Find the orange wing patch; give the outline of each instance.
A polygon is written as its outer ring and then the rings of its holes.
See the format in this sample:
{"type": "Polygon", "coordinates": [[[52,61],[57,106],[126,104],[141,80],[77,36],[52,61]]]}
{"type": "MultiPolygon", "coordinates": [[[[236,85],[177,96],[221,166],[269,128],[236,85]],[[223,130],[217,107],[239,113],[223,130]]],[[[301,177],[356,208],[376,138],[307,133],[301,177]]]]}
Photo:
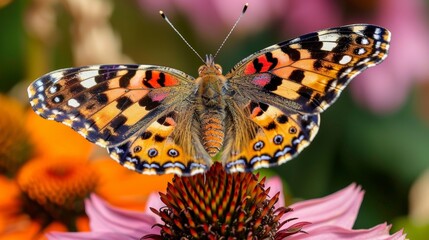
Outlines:
{"type": "Polygon", "coordinates": [[[250,142],[249,146],[236,154],[232,153],[225,161],[225,167],[230,172],[238,172],[270,167],[279,165],[291,159],[302,151],[313,139],[318,131],[319,121],[319,115],[305,115],[295,114],[287,116],[280,110],[274,107],[266,105],[262,103],[252,103],[247,106],[251,114],[250,119],[259,126],[255,137],[250,142]]]}
{"type": "Polygon", "coordinates": [[[172,135],[176,125],[175,117],[177,113],[172,112],[151,124],[147,129],[119,145],[107,148],[111,156],[121,164],[128,168],[141,173],[150,174],[156,174],[173,173],[181,175],[192,175],[206,171],[209,167],[205,160],[186,152],[183,148],[175,143],[172,135]]]}

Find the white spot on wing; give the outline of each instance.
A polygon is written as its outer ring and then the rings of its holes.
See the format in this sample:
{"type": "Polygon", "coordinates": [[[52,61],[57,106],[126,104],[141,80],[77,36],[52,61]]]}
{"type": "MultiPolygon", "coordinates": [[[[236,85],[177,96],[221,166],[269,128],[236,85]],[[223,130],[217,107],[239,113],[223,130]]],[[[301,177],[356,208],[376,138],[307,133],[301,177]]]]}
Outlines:
{"type": "Polygon", "coordinates": [[[37,97],[39,100],[44,101],[45,99],[45,98],[42,94],[38,94],[37,97]]]}
{"type": "Polygon", "coordinates": [[[95,80],[95,78],[89,78],[91,79],[87,79],[83,81],[82,80],[80,84],[84,87],[87,88],[87,89],[92,87],[96,85],[97,84],[95,80]]]}
{"type": "Polygon", "coordinates": [[[365,45],[369,44],[369,40],[366,38],[362,38],[360,42],[360,44],[365,45]]]}
{"type": "Polygon", "coordinates": [[[333,42],[323,42],[323,44],[321,50],[330,51],[332,51],[337,45],[337,43],[333,42]]]}
{"type": "Polygon", "coordinates": [[[348,55],[344,55],[339,62],[339,63],[344,65],[349,63],[352,59],[353,58],[348,55]]]}
{"type": "Polygon", "coordinates": [[[58,87],[55,85],[53,86],[49,89],[49,92],[52,94],[58,91],[58,87]]]}
{"type": "Polygon", "coordinates": [[[374,34],[380,34],[382,30],[380,28],[376,28],[374,32],[376,33],[374,34]]]}
{"type": "Polygon", "coordinates": [[[352,68],[348,68],[341,74],[340,78],[346,77],[350,72],[351,72],[352,68]]]}
{"type": "Polygon", "coordinates": [[[319,32],[319,36],[318,36],[320,41],[330,41],[335,42],[339,39],[340,35],[338,34],[334,34],[336,33],[321,35],[322,33],[319,32]]]}
{"type": "Polygon", "coordinates": [[[72,98],[73,99],[69,99],[68,101],[68,105],[72,107],[76,108],[80,106],[80,104],[77,100],[72,98]]]}
{"type": "Polygon", "coordinates": [[[79,78],[83,80],[83,81],[88,79],[91,78],[92,78],[98,75],[98,71],[89,71],[81,70],[83,71],[79,72],[79,78]]]}
{"type": "Polygon", "coordinates": [[[36,86],[39,87],[43,85],[43,82],[41,80],[37,80],[35,83],[36,86]]]}
{"type": "Polygon", "coordinates": [[[381,42],[379,41],[375,43],[375,48],[380,48],[381,44],[381,42]]]}
{"type": "Polygon", "coordinates": [[[357,50],[357,54],[360,55],[364,54],[366,52],[364,48],[360,48],[357,50]]]}
{"type": "Polygon", "coordinates": [[[51,77],[54,79],[56,80],[52,82],[56,82],[56,81],[64,76],[63,72],[59,71],[57,72],[55,72],[51,74],[51,77]]]}

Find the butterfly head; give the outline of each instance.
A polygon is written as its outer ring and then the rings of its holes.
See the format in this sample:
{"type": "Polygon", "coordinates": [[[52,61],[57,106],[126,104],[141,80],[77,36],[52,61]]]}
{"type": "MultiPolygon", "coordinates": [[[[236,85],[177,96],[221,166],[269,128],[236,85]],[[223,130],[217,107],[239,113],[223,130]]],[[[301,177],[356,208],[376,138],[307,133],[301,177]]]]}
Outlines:
{"type": "Polygon", "coordinates": [[[219,64],[215,64],[213,55],[209,54],[211,55],[206,55],[206,59],[205,64],[199,67],[198,72],[200,77],[206,75],[214,74],[217,75],[222,75],[222,68],[219,64]]]}

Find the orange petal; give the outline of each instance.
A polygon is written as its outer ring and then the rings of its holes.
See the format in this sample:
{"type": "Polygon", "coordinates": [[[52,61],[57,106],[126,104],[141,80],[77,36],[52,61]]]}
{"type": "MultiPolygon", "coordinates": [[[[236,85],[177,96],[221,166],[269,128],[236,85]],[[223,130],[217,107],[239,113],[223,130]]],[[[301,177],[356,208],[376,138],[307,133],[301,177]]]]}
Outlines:
{"type": "Polygon", "coordinates": [[[87,232],[91,230],[90,228],[89,219],[87,216],[81,216],[83,217],[78,217],[76,221],[77,231],[82,232],[87,232]]]}
{"type": "Polygon", "coordinates": [[[26,127],[29,131],[30,139],[34,144],[36,154],[40,155],[80,157],[88,158],[95,145],[85,139],[76,132],[67,126],[56,122],[44,119],[36,114],[32,110],[28,110],[26,122],[26,127]]]}
{"type": "Polygon", "coordinates": [[[63,224],[59,222],[54,222],[50,224],[42,231],[44,232],[41,233],[36,235],[33,239],[42,240],[47,240],[46,234],[50,232],[68,232],[68,231],[67,227],[63,224]]]}
{"type": "Polygon", "coordinates": [[[123,167],[114,161],[106,157],[98,160],[94,161],[94,165],[99,172],[100,179],[100,183],[96,191],[96,193],[111,204],[115,206],[132,210],[144,210],[149,194],[153,192],[165,192],[167,184],[172,178],[174,176],[171,174],[157,176],[155,175],[144,175],[134,172],[123,167]]]}
{"type": "Polygon", "coordinates": [[[15,212],[19,210],[22,203],[19,201],[21,192],[20,191],[15,181],[13,181],[9,179],[2,175],[0,175],[0,187],[1,191],[0,198],[0,215],[2,215],[6,213],[7,212],[15,212]]]}
{"type": "Polygon", "coordinates": [[[37,236],[39,231],[40,231],[40,225],[37,223],[33,221],[29,221],[23,220],[24,221],[14,222],[16,224],[10,224],[8,225],[9,229],[6,229],[1,232],[0,233],[0,240],[7,240],[26,239],[35,239],[35,236],[37,236]]]}

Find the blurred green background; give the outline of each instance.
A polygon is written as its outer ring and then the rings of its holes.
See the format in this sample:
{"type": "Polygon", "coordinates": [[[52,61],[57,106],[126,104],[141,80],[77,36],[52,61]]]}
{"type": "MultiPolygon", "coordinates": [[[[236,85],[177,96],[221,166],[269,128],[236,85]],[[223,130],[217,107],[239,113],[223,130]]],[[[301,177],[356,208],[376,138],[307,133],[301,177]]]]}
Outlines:
{"type": "MultiPolygon", "coordinates": [[[[366,193],[355,228],[367,228],[383,222],[393,223],[395,229],[405,228],[411,239],[429,239],[429,211],[417,218],[412,213],[424,211],[415,202],[429,202],[428,180],[423,181],[423,187],[416,190],[417,194],[410,198],[410,190],[429,167],[429,50],[425,43],[429,41],[428,1],[372,0],[339,0],[290,1],[250,1],[249,10],[216,59],[226,72],[240,60],[254,52],[277,42],[323,28],[358,22],[375,23],[392,30],[392,51],[385,63],[368,70],[366,74],[357,78],[334,105],[322,115],[320,132],[311,145],[295,159],[272,170],[283,178],[292,197],[304,199],[323,196],[338,190],[353,182],[361,184],[366,193]]],[[[166,1],[142,0],[90,1],[18,0],[0,1],[0,91],[14,96],[26,102],[25,88],[28,83],[43,74],[55,69],[79,65],[131,62],[167,66],[179,69],[196,77],[200,61],[159,16],[158,11],[162,8],[178,29],[200,54],[214,53],[238,16],[245,1],[166,1]]]]}

